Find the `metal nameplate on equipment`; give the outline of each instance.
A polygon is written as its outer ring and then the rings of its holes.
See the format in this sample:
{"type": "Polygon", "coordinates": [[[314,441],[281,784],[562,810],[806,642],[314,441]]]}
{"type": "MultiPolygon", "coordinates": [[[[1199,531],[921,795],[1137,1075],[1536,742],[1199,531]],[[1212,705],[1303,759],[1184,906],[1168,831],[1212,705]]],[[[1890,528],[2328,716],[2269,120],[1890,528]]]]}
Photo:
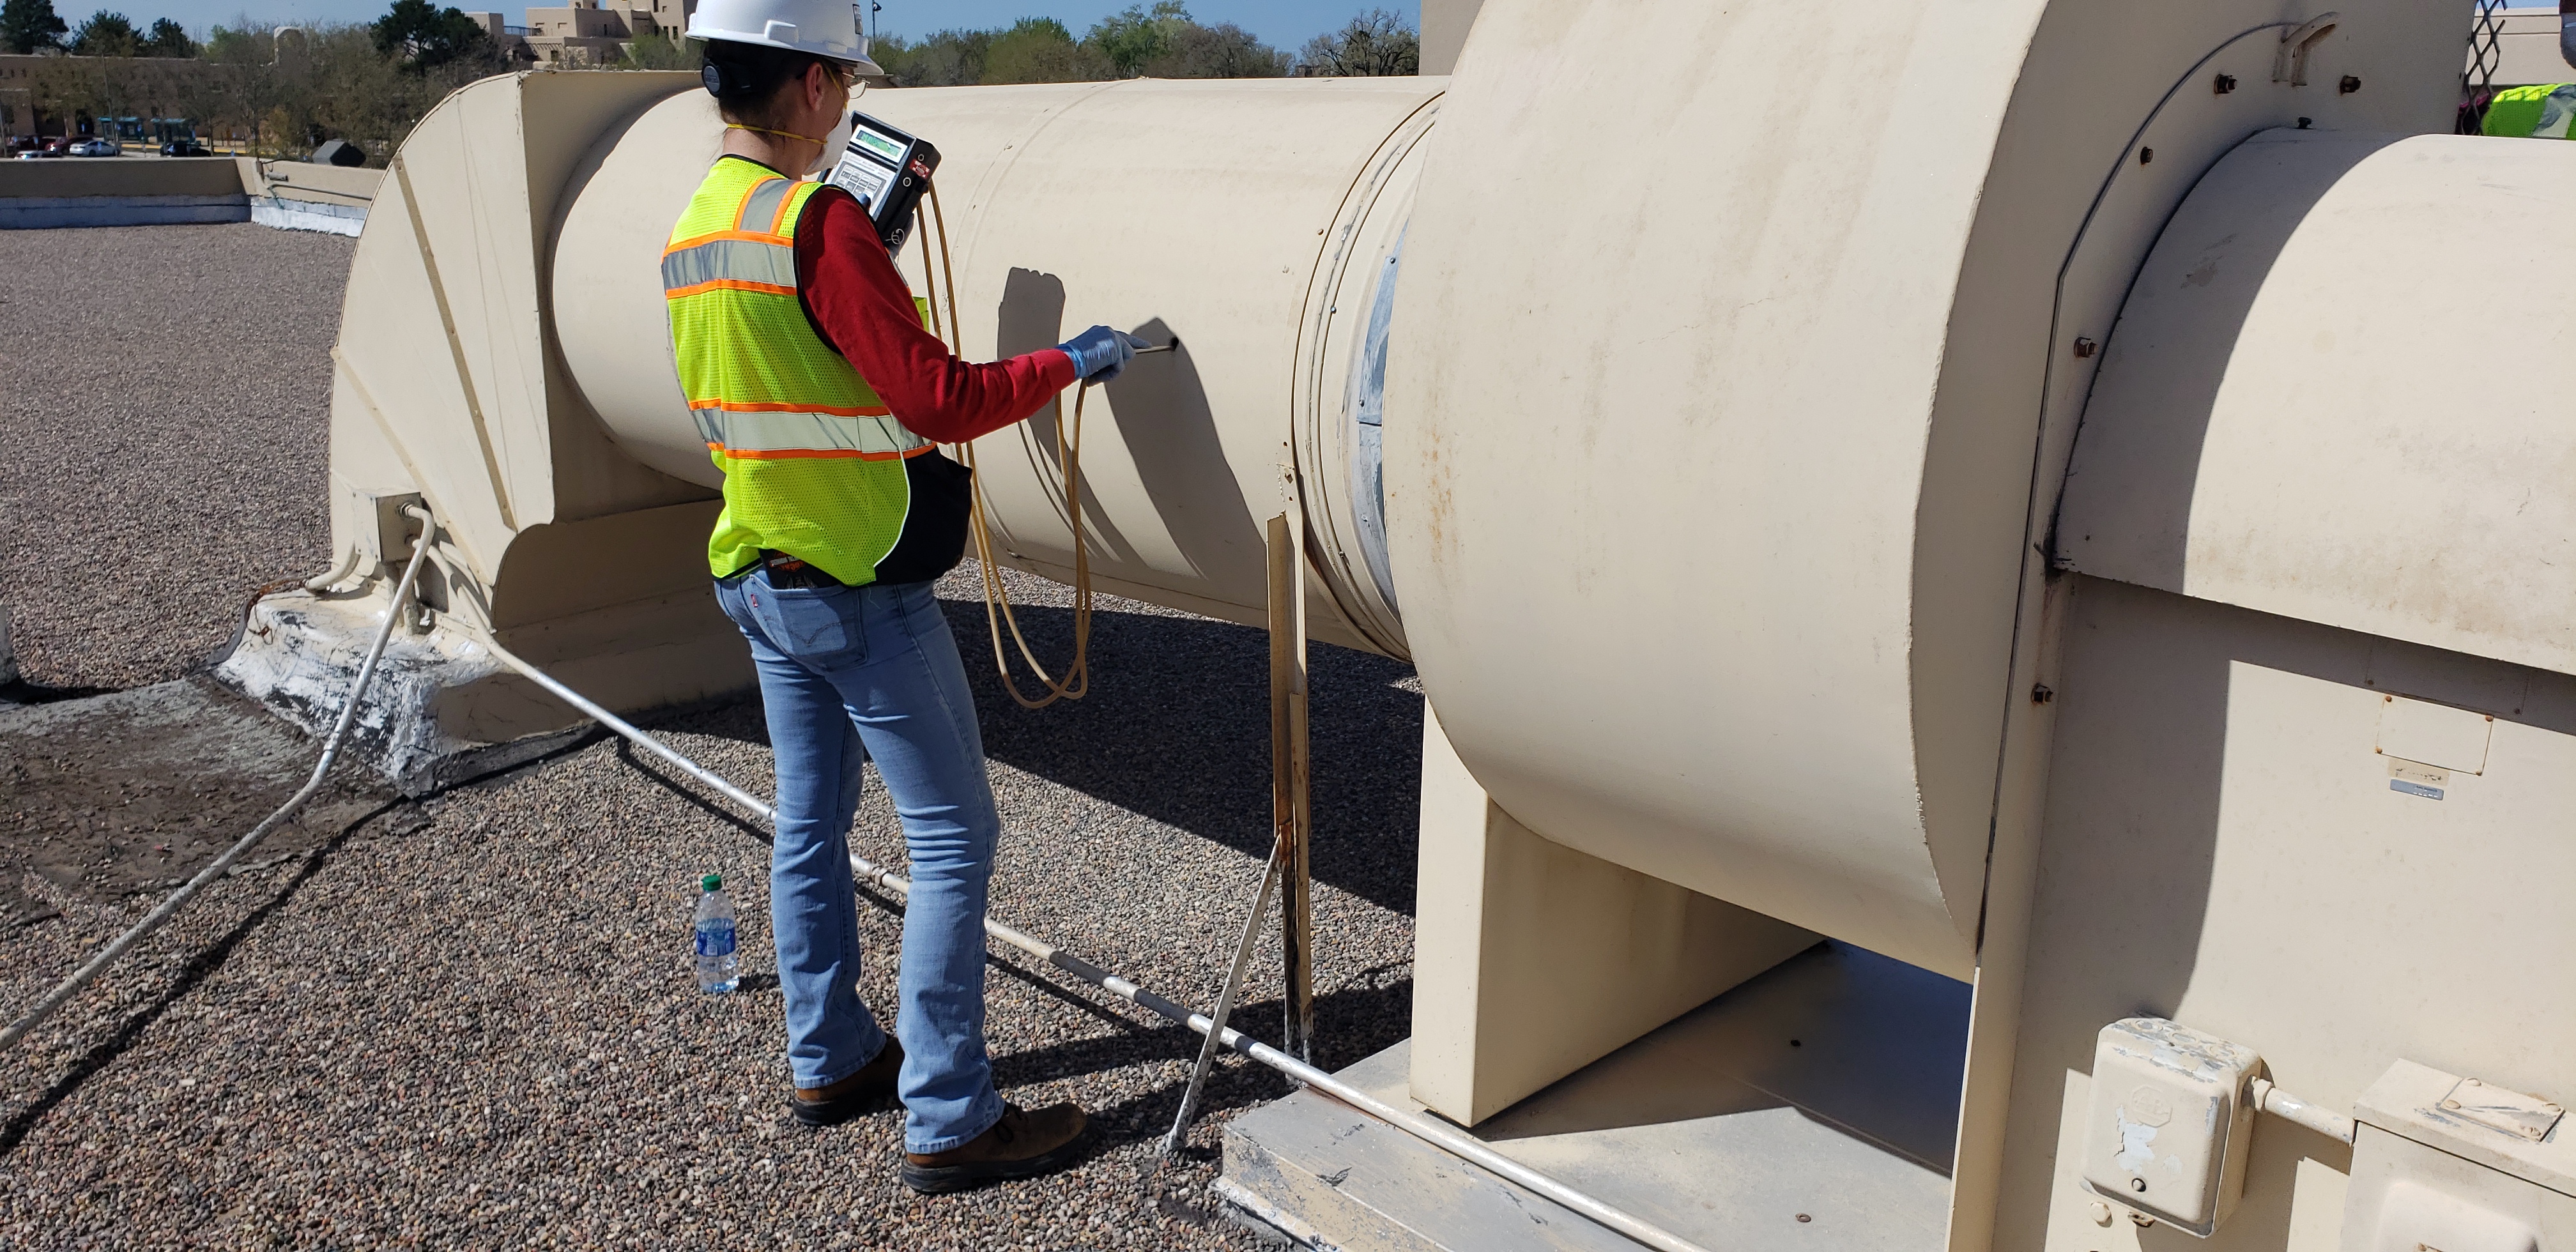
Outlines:
{"type": "Polygon", "coordinates": [[[2376,749],[2383,755],[2471,775],[2484,773],[2495,717],[2470,710],[2391,694],[2384,696],[2376,749]]]}
{"type": "Polygon", "coordinates": [[[2460,1080],[2439,1104],[2441,1109],[2478,1124],[2534,1142],[2543,1141],[2564,1114],[2563,1108],[2554,1102],[2487,1084],[2474,1078],[2460,1080]]]}

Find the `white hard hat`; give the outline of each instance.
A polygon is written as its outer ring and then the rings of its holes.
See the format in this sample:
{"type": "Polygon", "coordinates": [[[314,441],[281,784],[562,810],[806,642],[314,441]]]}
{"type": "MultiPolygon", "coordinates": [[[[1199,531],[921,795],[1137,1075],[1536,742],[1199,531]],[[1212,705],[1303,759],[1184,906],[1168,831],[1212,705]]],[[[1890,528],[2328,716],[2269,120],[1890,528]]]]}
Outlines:
{"type": "Polygon", "coordinates": [[[700,0],[686,30],[687,38],[763,45],[811,54],[857,65],[862,76],[883,73],[865,54],[854,6],[849,0],[700,0]]]}

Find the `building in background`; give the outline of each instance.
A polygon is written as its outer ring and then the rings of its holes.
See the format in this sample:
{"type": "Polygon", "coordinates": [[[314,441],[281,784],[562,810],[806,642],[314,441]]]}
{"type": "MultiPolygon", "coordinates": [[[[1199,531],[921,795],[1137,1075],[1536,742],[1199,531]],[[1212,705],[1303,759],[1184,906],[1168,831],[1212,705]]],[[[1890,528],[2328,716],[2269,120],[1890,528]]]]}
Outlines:
{"type": "Polygon", "coordinates": [[[507,24],[503,14],[496,12],[466,12],[464,16],[480,25],[498,50],[514,64],[525,64],[536,59],[529,48],[526,38],[531,32],[529,27],[507,24]]]}
{"type": "Polygon", "coordinates": [[[39,135],[40,116],[35,103],[36,95],[32,78],[33,66],[24,63],[35,61],[36,57],[0,56],[0,142],[39,135]]]}
{"type": "Polygon", "coordinates": [[[486,30],[505,51],[515,57],[524,49],[524,60],[543,65],[602,65],[622,59],[635,39],[650,36],[678,41],[682,37],[696,0],[576,0],[567,7],[531,7],[525,10],[526,26],[506,26],[499,13],[475,13],[467,15],[484,24],[486,30]]]}
{"type": "Polygon", "coordinates": [[[188,119],[191,102],[202,93],[210,70],[209,63],[197,58],[155,57],[99,57],[56,54],[0,54],[0,135],[12,140],[32,136],[82,135],[111,137],[137,142],[190,136],[196,128],[188,119]]]}

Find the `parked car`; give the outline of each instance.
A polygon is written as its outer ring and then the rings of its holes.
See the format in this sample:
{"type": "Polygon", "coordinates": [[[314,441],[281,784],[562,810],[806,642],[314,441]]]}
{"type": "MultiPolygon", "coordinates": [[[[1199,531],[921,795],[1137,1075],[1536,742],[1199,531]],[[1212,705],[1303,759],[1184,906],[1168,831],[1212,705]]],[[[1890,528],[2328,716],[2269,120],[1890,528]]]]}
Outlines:
{"type": "Polygon", "coordinates": [[[122,146],[113,141],[105,139],[88,139],[69,145],[68,154],[77,157],[110,157],[120,155],[122,146]]]}
{"type": "Polygon", "coordinates": [[[183,139],[166,142],[160,147],[160,154],[165,157],[203,157],[213,155],[210,149],[204,144],[193,139],[183,139]]]}

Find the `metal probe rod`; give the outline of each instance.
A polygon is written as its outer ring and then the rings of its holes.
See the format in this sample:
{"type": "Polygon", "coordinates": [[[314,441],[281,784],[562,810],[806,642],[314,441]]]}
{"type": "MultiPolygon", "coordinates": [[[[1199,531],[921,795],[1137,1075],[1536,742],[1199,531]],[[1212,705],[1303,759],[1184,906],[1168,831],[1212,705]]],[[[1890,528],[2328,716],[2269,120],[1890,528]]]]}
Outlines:
{"type": "Polygon", "coordinates": [[[1233,1012],[1249,962],[1285,859],[1276,847],[1267,861],[1256,900],[1246,922],[1213,1016],[1214,1029],[1207,1031],[1174,1121],[1161,1146],[1157,1161],[1166,1161],[1182,1148],[1190,1123],[1219,1048],[1222,1030],[1233,1012]]]}
{"type": "Polygon", "coordinates": [[[371,644],[339,719],[325,741],[320,758],[303,788],[152,911],[57,986],[26,1013],[0,1031],[0,1052],[14,1047],[25,1035],[78,993],[141,940],[167,922],[184,905],[305,804],[318,791],[336,758],[394,627],[436,534],[435,522],[427,510],[416,504],[404,506],[403,513],[421,520],[423,531],[388,605],[384,620],[371,644]]]}
{"type": "MultiPolygon", "coordinates": [[[[1628,1239],[1663,1252],[1710,1252],[1706,1248],[1593,1197],[1503,1155],[1470,1136],[1398,1108],[1232,1028],[1219,1028],[1208,1018],[1055,946],[987,917],[983,924],[986,934],[1129,1002],[1204,1035],[1215,1031],[1226,1046],[1352,1108],[1541,1195],[1628,1239]]],[[[502,662],[612,730],[701,781],[749,811],[774,821],[775,810],[503,648],[486,633],[477,640],[502,662]]],[[[909,881],[854,854],[849,859],[858,877],[907,897],[909,881]]]]}

